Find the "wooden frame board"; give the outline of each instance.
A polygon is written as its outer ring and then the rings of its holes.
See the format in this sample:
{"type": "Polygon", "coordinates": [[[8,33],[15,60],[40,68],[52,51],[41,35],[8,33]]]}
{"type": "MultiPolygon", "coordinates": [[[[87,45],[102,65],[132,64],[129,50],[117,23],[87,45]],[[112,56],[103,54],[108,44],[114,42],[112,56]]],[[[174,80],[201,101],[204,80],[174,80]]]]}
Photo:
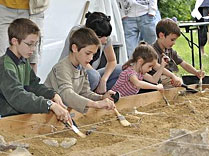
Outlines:
{"type": "MultiPolygon", "coordinates": [[[[43,134],[52,132],[62,130],[65,128],[64,124],[56,119],[56,116],[51,112],[48,114],[26,114],[13,116],[2,118],[0,120],[0,131],[11,132],[15,134],[23,134],[27,133],[34,134],[43,134]]],[[[116,104],[116,106],[119,111],[128,108],[143,106],[156,102],[161,101],[163,97],[161,93],[157,91],[153,92],[141,94],[125,97],[120,98],[120,99],[116,104]]],[[[102,110],[93,109],[89,109],[87,113],[86,114],[82,114],[73,110],[71,113],[74,113],[75,116],[73,118],[75,121],[81,117],[85,116],[87,118],[94,116],[94,118],[99,118],[104,115],[110,113],[114,113],[114,111],[102,110]]],[[[177,96],[179,91],[184,90],[186,89],[180,87],[179,88],[175,88],[169,89],[164,91],[164,94],[168,100],[171,100],[177,96]]],[[[191,85],[188,87],[192,88],[196,88],[198,86],[196,85],[191,85]]],[[[203,89],[205,88],[209,88],[209,85],[203,85],[203,89]]]]}

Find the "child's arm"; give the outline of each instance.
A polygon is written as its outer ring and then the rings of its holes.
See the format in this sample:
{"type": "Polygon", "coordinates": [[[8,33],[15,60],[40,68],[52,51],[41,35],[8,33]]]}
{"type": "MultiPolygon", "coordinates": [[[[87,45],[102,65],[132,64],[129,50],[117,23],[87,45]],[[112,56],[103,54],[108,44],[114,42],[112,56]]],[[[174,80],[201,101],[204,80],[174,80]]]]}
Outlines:
{"type": "Polygon", "coordinates": [[[80,91],[80,95],[81,95],[89,99],[89,102],[87,103],[87,107],[91,108],[106,109],[110,110],[111,109],[115,108],[114,102],[110,100],[111,98],[111,94],[114,94],[114,92],[110,90],[103,95],[100,95],[90,90],[90,87],[88,79],[86,77],[81,93],[80,91]]]}
{"type": "Polygon", "coordinates": [[[152,76],[150,74],[146,74],[144,75],[144,79],[152,83],[158,83],[159,80],[163,72],[164,68],[167,64],[164,59],[164,56],[162,59],[162,62],[160,66],[157,71],[158,72],[154,72],[156,73],[152,76]]]}
{"type": "MultiPolygon", "coordinates": [[[[7,107],[13,112],[18,114],[21,113],[48,113],[47,99],[43,99],[45,98],[42,96],[36,96],[35,94],[28,91],[26,91],[26,90],[22,84],[20,83],[16,74],[16,73],[11,70],[4,70],[0,75],[0,79],[3,80],[1,84],[2,94],[6,100],[9,104],[8,106],[6,104],[5,107],[7,107]]],[[[8,113],[10,112],[5,112],[8,113]]]]}
{"type": "Polygon", "coordinates": [[[132,75],[131,77],[130,75],[130,80],[137,88],[138,89],[150,89],[163,90],[163,85],[161,84],[156,85],[143,81],[139,80],[136,75],[132,75]]]}
{"type": "Polygon", "coordinates": [[[183,68],[183,69],[192,74],[198,77],[198,78],[202,77],[203,79],[204,75],[204,72],[199,71],[195,69],[192,65],[189,64],[184,61],[179,65],[183,68]]]}
{"type": "MultiPolygon", "coordinates": [[[[178,77],[174,74],[165,68],[163,70],[163,74],[171,78],[173,82],[173,84],[171,85],[178,87],[176,86],[181,86],[182,82],[183,83],[181,78],[178,77]]],[[[160,64],[157,63],[153,69],[157,71],[160,67],[160,64]]]]}
{"type": "Polygon", "coordinates": [[[113,47],[111,44],[110,46],[109,46],[104,49],[104,53],[107,61],[107,63],[105,67],[105,71],[100,80],[100,82],[96,90],[97,93],[103,93],[107,91],[106,86],[107,81],[114,70],[116,66],[117,63],[116,58],[113,47]]]}
{"type": "Polygon", "coordinates": [[[110,110],[115,108],[115,105],[113,101],[107,98],[104,99],[99,101],[89,101],[87,104],[88,107],[102,109],[106,109],[110,110]]]}
{"type": "Polygon", "coordinates": [[[56,93],[55,91],[51,89],[46,87],[44,84],[40,84],[40,78],[36,76],[33,70],[31,68],[30,75],[30,79],[29,86],[27,88],[28,91],[33,93],[37,96],[43,96],[44,98],[52,100],[54,97],[56,93]]]}

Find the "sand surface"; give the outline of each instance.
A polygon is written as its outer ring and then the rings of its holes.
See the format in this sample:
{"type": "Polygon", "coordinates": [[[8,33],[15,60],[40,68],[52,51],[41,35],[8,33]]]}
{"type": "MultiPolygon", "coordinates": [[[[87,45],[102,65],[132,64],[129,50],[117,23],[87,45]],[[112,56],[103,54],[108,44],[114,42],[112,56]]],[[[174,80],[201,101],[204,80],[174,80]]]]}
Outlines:
{"type": "MultiPolygon", "coordinates": [[[[190,94],[189,95],[179,96],[172,100],[169,100],[170,106],[166,105],[164,101],[153,103],[144,107],[138,107],[136,111],[154,113],[151,115],[137,115],[133,113],[134,109],[131,108],[120,111],[132,125],[129,127],[123,127],[117,119],[114,113],[102,116],[100,119],[90,118],[86,119],[84,116],[75,122],[80,126],[80,130],[84,133],[89,129],[95,130],[83,140],[70,130],[56,134],[34,138],[35,136],[29,134],[19,135],[14,135],[13,133],[5,132],[0,132],[0,135],[4,136],[6,141],[10,141],[23,139],[22,143],[27,143],[30,145],[29,149],[30,153],[36,156],[52,156],[56,155],[85,156],[89,155],[94,156],[101,156],[106,155],[110,156],[125,155],[131,155],[135,156],[142,155],[156,155],[159,146],[165,141],[169,139],[170,133],[170,129],[186,129],[191,131],[200,130],[209,126],[209,92],[204,93],[190,94]],[[55,147],[49,146],[43,143],[43,139],[56,139],[59,143],[67,137],[73,137],[77,139],[77,144],[67,149],[60,147],[55,147]]],[[[4,155],[1,152],[0,155],[4,155]]]]}

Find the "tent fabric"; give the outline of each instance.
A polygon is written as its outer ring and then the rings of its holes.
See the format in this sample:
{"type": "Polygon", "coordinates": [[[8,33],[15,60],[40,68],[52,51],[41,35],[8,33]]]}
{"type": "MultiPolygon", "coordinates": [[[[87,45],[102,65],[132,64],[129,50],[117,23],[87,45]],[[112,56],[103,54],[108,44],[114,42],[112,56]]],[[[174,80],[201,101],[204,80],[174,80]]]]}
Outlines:
{"type": "MultiPolygon", "coordinates": [[[[49,7],[46,11],[45,14],[44,29],[43,50],[39,65],[38,66],[38,75],[41,79],[43,83],[51,69],[58,61],[64,46],[65,40],[71,28],[76,25],[80,24],[80,20],[81,20],[86,1],[82,0],[76,0],[76,2],[73,0],[65,0],[59,1],[55,0],[51,0],[49,7]]],[[[119,54],[119,63],[122,64],[127,61],[127,55],[125,43],[125,38],[124,36],[122,23],[120,13],[117,4],[116,0],[91,0],[88,10],[92,12],[99,11],[111,16],[111,22],[113,29],[111,36],[113,42],[121,43],[123,45],[120,49],[119,54]]]]}

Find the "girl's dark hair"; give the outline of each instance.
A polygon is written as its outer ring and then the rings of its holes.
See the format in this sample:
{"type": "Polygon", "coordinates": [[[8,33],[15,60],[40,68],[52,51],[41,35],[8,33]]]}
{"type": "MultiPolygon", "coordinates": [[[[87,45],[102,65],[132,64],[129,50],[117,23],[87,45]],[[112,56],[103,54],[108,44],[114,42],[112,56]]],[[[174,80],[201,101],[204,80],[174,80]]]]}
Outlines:
{"type": "Polygon", "coordinates": [[[142,65],[144,65],[146,63],[151,62],[156,59],[157,61],[157,54],[153,47],[145,42],[140,42],[138,46],[139,47],[136,47],[132,55],[132,58],[127,61],[123,66],[122,69],[125,70],[127,68],[133,63],[138,62],[136,61],[140,58],[142,58],[144,62],[142,65]]]}
{"type": "Polygon", "coordinates": [[[70,46],[70,51],[72,51],[72,46],[74,43],[77,47],[79,52],[80,50],[81,49],[87,47],[85,46],[93,45],[100,46],[100,41],[99,39],[93,30],[89,28],[84,27],[79,29],[74,32],[73,33],[69,40],[70,46]]]}
{"type": "Polygon", "coordinates": [[[110,35],[112,31],[112,27],[110,23],[110,19],[111,20],[110,16],[106,16],[104,13],[100,12],[92,12],[94,13],[89,12],[84,16],[87,18],[85,26],[92,29],[93,30],[94,30],[98,37],[105,37],[103,36],[107,37],[110,36],[110,35]]]}

